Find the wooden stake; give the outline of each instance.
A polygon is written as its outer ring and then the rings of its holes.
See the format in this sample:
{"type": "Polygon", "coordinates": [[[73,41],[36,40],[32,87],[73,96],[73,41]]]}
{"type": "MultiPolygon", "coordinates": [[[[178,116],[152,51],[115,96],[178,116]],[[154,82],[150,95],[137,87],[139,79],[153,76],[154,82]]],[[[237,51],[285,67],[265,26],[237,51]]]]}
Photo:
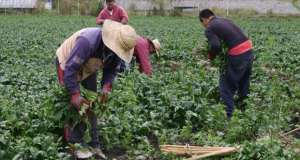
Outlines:
{"type": "Polygon", "coordinates": [[[207,157],[219,155],[225,153],[230,152],[235,150],[235,148],[228,148],[218,151],[216,151],[205,154],[198,156],[197,156],[190,158],[184,160],[195,160],[207,157]]]}
{"type": "Polygon", "coordinates": [[[293,130],[289,132],[288,132],[283,135],[284,136],[288,135],[297,131],[300,130],[300,128],[298,128],[293,130]]]}

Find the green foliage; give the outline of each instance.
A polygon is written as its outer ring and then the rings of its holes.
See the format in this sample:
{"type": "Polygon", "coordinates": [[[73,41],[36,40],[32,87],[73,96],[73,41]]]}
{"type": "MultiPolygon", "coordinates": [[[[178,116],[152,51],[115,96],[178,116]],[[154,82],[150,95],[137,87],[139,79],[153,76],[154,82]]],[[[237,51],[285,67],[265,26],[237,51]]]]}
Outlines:
{"type": "Polygon", "coordinates": [[[274,13],[272,8],[269,10],[267,10],[267,15],[269,16],[273,16],[274,13]]]}
{"type": "Polygon", "coordinates": [[[290,0],[292,5],[300,11],[300,1],[298,0],[290,0]]]}
{"type": "MultiPolygon", "coordinates": [[[[256,10],[248,8],[240,8],[242,9],[237,8],[235,9],[228,9],[228,15],[233,17],[244,16],[248,16],[259,15],[259,12],[256,10]]],[[[227,16],[227,9],[225,8],[219,8],[216,6],[212,6],[210,9],[214,12],[216,16],[220,17],[224,17],[227,16]]]]}
{"type": "Polygon", "coordinates": [[[70,103],[70,98],[71,98],[68,90],[65,86],[60,88],[56,88],[55,90],[59,90],[59,92],[54,92],[54,95],[52,101],[52,107],[54,120],[59,121],[59,127],[62,128],[65,123],[68,123],[68,125],[72,130],[78,123],[83,122],[86,124],[87,128],[83,138],[85,142],[90,142],[91,138],[90,136],[90,132],[92,128],[90,122],[91,114],[92,114],[97,117],[102,118],[105,116],[105,113],[107,109],[107,105],[106,103],[112,104],[114,100],[114,97],[110,96],[105,100],[101,100],[99,95],[95,92],[84,88],[81,84],[79,84],[81,95],[90,102],[90,105],[86,104],[87,103],[82,103],[81,109],[82,110],[78,111],[73,110],[69,103],[70,103]]]}
{"type": "MultiPolygon", "coordinates": [[[[228,48],[223,40],[221,40],[221,46],[222,44],[221,50],[216,56],[214,60],[210,61],[210,65],[217,68],[220,74],[226,74],[226,70],[228,61],[228,57],[229,53],[228,52],[228,48]]],[[[207,59],[206,56],[210,51],[210,45],[208,40],[203,40],[199,42],[197,50],[198,49],[200,53],[202,59],[207,59]]]]}
{"type": "Polygon", "coordinates": [[[104,8],[103,2],[99,1],[99,2],[89,5],[89,15],[97,17],[99,14],[104,8]]]}
{"type": "Polygon", "coordinates": [[[174,10],[173,8],[170,12],[170,16],[175,17],[181,17],[182,15],[182,11],[180,9],[176,8],[174,10]]]}
{"type": "Polygon", "coordinates": [[[212,66],[214,66],[218,68],[220,74],[225,74],[226,72],[227,65],[228,61],[228,48],[225,43],[221,40],[221,43],[222,47],[220,52],[216,57],[211,63],[212,63],[212,66]]]}
{"type": "Polygon", "coordinates": [[[47,10],[45,8],[45,1],[41,0],[37,0],[32,12],[32,14],[36,14],[34,15],[39,14],[43,14],[47,12],[47,10]]]}
{"type": "Polygon", "coordinates": [[[135,2],[130,2],[129,6],[129,10],[131,15],[136,15],[136,13],[137,7],[135,2]]]}
{"type": "Polygon", "coordinates": [[[251,142],[245,141],[241,147],[240,148],[238,153],[231,156],[231,159],[235,160],[252,159],[262,160],[269,159],[285,159],[289,160],[296,159],[296,154],[294,150],[290,148],[283,145],[282,141],[277,140],[273,140],[268,136],[258,140],[257,142],[253,141],[251,142]]]}
{"type": "MultiPolygon", "coordinates": [[[[197,45],[199,40],[204,38],[203,29],[198,18],[166,17],[132,17],[128,24],[134,27],[139,35],[152,39],[159,38],[163,48],[160,52],[160,58],[151,54],[152,75],[138,73],[138,64],[132,73],[126,73],[118,74],[113,84],[111,92],[99,111],[106,109],[104,116],[99,117],[98,131],[100,138],[101,148],[109,150],[114,147],[123,147],[127,149],[127,157],[134,159],[136,153],[150,155],[158,159],[182,159],[186,158],[163,154],[157,151],[160,144],[182,144],[214,146],[232,146],[241,145],[245,146],[242,152],[232,155],[236,160],[240,155],[249,157],[254,151],[267,158],[273,155],[279,159],[294,156],[294,152],[289,148],[299,145],[299,140],[292,138],[290,143],[276,141],[283,130],[288,131],[300,125],[295,117],[299,117],[300,89],[300,80],[299,69],[300,53],[299,46],[300,42],[299,19],[234,19],[253,43],[255,56],[254,66],[251,78],[251,92],[244,112],[237,108],[230,122],[223,122],[219,119],[225,115],[224,107],[220,99],[218,84],[219,73],[205,71],[202,65],[192,51],[197,45]],[[255,137],[268,136],[272,135],[272,141],[254,142],[255,137]]],[[[79,119],[78,111],[73,110],[70,104],[71,95],[67,89],[58,85],[55,65],[56,51],[63,41],[80,29],[90,27],[99,27],[95,22],[95,17],[42,15],[36,16],[0,15],[0,127],[0,159],[68,159],[67,152],[69,148],[65,140],[62,128],[68,118],[79,119]]],[[[98,77],[101,81],[101,71],[98,77]]]]}
{"type": "Polygon", "coordinates": [[[163,0],[151,0],[151,1],[155,6],[153,8],[153,14],[156,15],[165,16],[165,10],[166,12],[165,8],[167,7],[168,3],[171,3],[171,0],[170,2],[163,0]],[[156,6],[157,4],[158,8],[156,6]]]}
{"type": "Polygon", "coordinates": [[[14,8],[8,8],[9,15],[10,13],[11,15],[14,14],[14,8]]]}

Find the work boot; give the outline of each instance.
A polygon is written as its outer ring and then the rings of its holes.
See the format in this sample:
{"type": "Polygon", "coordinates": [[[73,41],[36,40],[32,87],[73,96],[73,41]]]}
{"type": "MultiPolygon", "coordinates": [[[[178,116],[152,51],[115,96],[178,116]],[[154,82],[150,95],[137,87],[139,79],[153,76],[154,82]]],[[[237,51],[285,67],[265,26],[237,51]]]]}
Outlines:
{"type": "Polygon", "coordinates": [[[224,117],[221,119],[223,122],[228,121],[231,119],[232,115],[227,113],[226,116],[227,117],[224,117]]]}
{"type": "Polygon", "coordinates": [[[79,150],[78,150],[76,154],[78,159],[85,159],[90,158],[93,154],[89,151],[83,152],[85,151],[79,150]]]}
{"type": "Polygon", "coordinates": [[[105,155],[103,154],[101,150],[97,148],[93,148],[91,151],[92,154],[95,158],[100,159],[106,159],[105,155]]]}
{"type": "Polygon", "coordinates": [[[230,117],[226,116],[220,119],[224,122],[227,121],[228,121],[232,118],[230,117]]]}

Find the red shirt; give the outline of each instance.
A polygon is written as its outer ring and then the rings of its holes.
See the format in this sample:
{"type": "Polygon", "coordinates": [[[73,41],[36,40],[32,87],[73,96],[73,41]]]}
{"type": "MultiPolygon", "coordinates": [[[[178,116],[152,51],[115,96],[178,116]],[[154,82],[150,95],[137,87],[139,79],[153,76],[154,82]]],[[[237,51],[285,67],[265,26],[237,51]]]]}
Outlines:
{"type": "Polygon", "coordinates": [[[140,63],[139,70],[140,73],[144,72],[145,73],[150,75],[151,74],[152,74],[151,64],[149,58],[150,51],[149,50],[150,43],[147,38],[139,36],[137,36],[137,43],[134,49],[133,57],[134,56],[136,56],[136,62],[139,63],[140,63]]]}
{"type": "Polygon", "coordinates": [[[124,24],[129,20],[128,16],[125,11],[121,6],[115,5],[114,9],[112,11],[112,16],[107,7],[102,10],[98,16],[97,20],[96,21],[98,25],[102,25],[105,20],[108,19],[112,20],[113,21],[117,21],[121,20],[121,23],[124,24]]]}
{"type": "Polygon", "coordinates": [[[229,53],[229,54],[234,56],[242,54],[252,49],[253,49],[252,44],[253,43],[249,40],[246,41],[234,47],[228,51],[229,53]]]}

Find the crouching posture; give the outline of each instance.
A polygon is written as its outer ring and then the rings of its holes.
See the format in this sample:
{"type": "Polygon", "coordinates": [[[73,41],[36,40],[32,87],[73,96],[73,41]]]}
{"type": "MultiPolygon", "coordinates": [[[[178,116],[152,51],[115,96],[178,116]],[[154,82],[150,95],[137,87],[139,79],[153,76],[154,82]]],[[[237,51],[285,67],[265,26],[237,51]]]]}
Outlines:
{"type": "MultiPolygon", "coordinates": [[[[119,71],[120,67],[121,59],[125,61],[130,62],[133,54],[134,48],[137,42],[137,36],[135,31],[130,25],[123,25],[120,23],[109,20],[105,20],[103,29],[99,28],[88,28],[80,30],[75,33],[64,42],[56,52],[57,57],[56,61],[57,65],[58,80],[60,84],[66,85],[72,96],[71,101],[71,106],[76,110],[80,111],[82,103],[90,104],[85,98],[81,96],[79,88],[79,83],[87,89],[97,92],[97,77],[98,71],[103,70],[103,74],[101,82],[102,89],[101,92],[101,99],[106,99],[106,93],[110,91],[112,85],[116,75],[119,71]]],[[[84,121],[78,124],[71,130],[67,122],[64,127],[66,139],[68,143],[74,144],[77,143],[81,144],[80,148],[72,148],[74,152],[76,150],[77,156],[79,159],[86,158],[93,156],[105,159],[105,156],[100,149],[100,144],[97,129],[97,121],[95,115],[91,115],[91,119],[90,123],[92,127],[90,134],[92,140],[87,144],[83,139],[84,134],[87,127],[84,121]],[[92,148],[91,150],[84,152],[81,148],[82,147],[87,149],[92,148]]]]}

